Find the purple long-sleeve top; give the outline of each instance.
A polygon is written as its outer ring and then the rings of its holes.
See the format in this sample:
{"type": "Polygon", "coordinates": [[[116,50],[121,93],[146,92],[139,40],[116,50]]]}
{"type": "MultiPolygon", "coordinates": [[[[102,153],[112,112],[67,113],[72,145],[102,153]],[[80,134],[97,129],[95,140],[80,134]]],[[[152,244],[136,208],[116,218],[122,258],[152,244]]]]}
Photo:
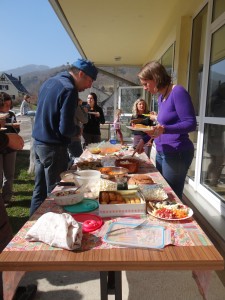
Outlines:
{"type": "MultiPolygon", "coordinates": [[[[158,103],[158,113],[157,120],[159,124],[164,126],[165,130],[164,133],[154,140],[156,145],[156,150],[159,152],[166,152],[172,153],[181,151],[186,150],[193,149],[193,144],[189,137],[188,133],[196,130],[196,118],[194,108],[189,94],[181,85],[176,85],[172,90],[167,99],[163,101],[162,96],[159,96],[158,103]]],[[[150,138],[149,136],[143,139],[146,143],[150,138]]]]}

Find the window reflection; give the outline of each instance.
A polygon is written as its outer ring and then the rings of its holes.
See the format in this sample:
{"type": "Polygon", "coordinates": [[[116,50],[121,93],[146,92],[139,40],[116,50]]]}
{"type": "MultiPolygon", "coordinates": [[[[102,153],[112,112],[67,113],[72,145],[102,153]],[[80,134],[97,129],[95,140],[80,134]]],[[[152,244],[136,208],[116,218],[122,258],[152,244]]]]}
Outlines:
{"type": "Polygon", "coordinates": [[[212,41],[212,47],[210,60],[209,79],[206,108],[206,116],[213,117],[225,117],[225,38],[224,40],[225,32],[225,25],[218,30],[213,34],[212,41]]]}
{"type": "Polygon", "coordinates": [[[202,77],[204,57],[205,41],[206,36],[206,32],[207,16],[208,7],[207,4],[195,18],[193,22],[192,37],[191,55],[190,59],[189,84],[188,90],[192,98],[192,101],[195,109],[196,115],[199,115],[200,100],[201,94],[200,95],[202,84],[202,77]]]}
{"type": "Polygon", "coordinates": [[[201,175],[201,183],[206,187],[222,197],[225,201],[225,125],[205,124],[204,139],[203,157],[201,175]]]}

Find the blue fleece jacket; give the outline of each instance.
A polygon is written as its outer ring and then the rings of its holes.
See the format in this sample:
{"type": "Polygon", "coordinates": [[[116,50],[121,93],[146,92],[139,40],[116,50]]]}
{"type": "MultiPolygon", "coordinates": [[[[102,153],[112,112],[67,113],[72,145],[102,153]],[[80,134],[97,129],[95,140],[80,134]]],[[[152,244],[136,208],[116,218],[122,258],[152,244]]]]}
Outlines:
{"type": "Polygon", "coordinates": [[[44,82],[40,89],[39,94],[34,126],[32,135],[35,140],[37,144],[63,144],[67,145],[70,141],[70,138],[78,133],[79,128],[74,122],[74,117],[75,113],[78,103],[78,92],[73,78],[67,71],[58,74],[44,82]]]}

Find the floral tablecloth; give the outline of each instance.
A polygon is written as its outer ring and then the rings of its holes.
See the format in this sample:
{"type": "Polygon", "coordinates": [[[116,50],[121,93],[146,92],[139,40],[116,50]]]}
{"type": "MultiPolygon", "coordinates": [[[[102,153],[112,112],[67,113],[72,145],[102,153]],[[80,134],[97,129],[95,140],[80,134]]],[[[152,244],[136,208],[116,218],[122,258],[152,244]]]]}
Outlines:
{"type": "MultiPolygon", "coordinates": [[[[156,225],[160,225],[171,231],[171,244],[177,246],[207,246],[212,244],[200,227],[193,218],[191,218],[181,221],[174,221],[170,222],[157,219],[150,215],[136,215],[131,218],[141,219],[148,218],[150,224],[156,225]]],[[[28,222],[24,225],[3,251],[34,251],[47,250],[51,251],[61,250],[63,249],[55,248],[40,242],[29,242],[25,240],[26,233],[40,216],[47,212],[51,212],[60,213],[64,212],[63,208],[57,205],[53,199],[46,199],[44,203],[39,208],[28,222]]],[[[120,218],[105,218],[103,227],[93,232],[84,234],[82,240],[82,246],[78,251],[117,248],[120,246],[109,244],[103,241],[103,237],[111,223],[122,219],[120,218]]],[[[140,159],[139,172],[141,174],[149,174],[156,183],[162,184],[170,199],[176,199],[176,201],[180,201],[157,170],[155,168],[151,161],[148,159],[146,155],[140,155],[138,158],[140,159]]],[[[11,299],[13,292],[13,284],[16,285],[23,274],[23,272],[4,272],[4,284],[5,282],[4,291],[5,299],[11,299]],[[13,282],[13,275],[17,274],[15,282],[13,282]]],[[[207,291],[210,276],[211,272],[195,272],[194,275],[201,293],[204,297],[207,291]]],[[[83,157],[94,156],[87,151],[83,153],[83,157]]],[[[133,152],[126,151],[127,156],[133,152]]],[[[98,214],[98,210],[91,213],[98,214]]]]}

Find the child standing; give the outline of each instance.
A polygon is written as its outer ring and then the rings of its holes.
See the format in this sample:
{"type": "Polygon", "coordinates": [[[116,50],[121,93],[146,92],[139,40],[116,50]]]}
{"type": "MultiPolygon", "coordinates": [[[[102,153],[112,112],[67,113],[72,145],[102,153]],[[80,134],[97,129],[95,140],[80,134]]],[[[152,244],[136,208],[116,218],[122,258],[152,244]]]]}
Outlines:
{"type": "Polygon", "coordinates": [[[119,136],[121,144],[122,145],[124,144],[122,131],[121,130],[121,116],[122,112],[121,109],[117,109],[115,113],[114,122],[113,121],[114,127],[115,131],[116,129],[116,134],[119,136]]]}

